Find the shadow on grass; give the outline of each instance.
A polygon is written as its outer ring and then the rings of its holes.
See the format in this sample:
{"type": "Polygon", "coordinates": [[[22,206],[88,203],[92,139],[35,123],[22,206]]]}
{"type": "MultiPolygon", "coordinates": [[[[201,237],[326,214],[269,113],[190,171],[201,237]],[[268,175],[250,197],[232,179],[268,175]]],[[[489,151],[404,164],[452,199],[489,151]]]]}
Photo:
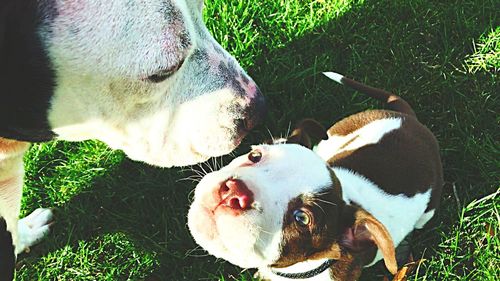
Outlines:
{"type": "MultiPolygon", "coordinates": [[[[236,153],[246,152],[249,144],[268,138],[267,128],[275,135],[284,134],[291,124],[304,117],[313,117],[327,126],[352,113],[381,105],[323,78],[320,72],[333,70],[367,83],[399,94],[412,104],[420,120],[436,134],[441,146],[446,180],[457,185],[457,196],[449,189],[445,189],[441,209],[429,228],[413,235],[416,256],[420,256],[426,248],[425,257],[432,257],[441,239],[437,233],[448,234],[458,218],[457,197],[463,203],[495,191],[498,180],[497,163],[493,152],[498,145],[497,111],[500,106],[495,74],[485,72],[467,73],[462,66],[467,55],[473,52],[473,40],[499,23],[495,1],[460,1],[449,3],[422,1],[365,1],[339,18],[278,50],[266,50],[249,71],[266,95],[270,110],[264,126],[257,128],[236,153]]],[[[197,257],[206,254],[201,250],[193,250],[196,246],[186,228],[186,216],[194,183],[178,180],[194,174],[176,169],[159,169],[125,160],[109,174],[97,179],[91,191],[82,193],[58,210],[57,222],[50,240],[35,249],[26,262],[69,244],[77,248],[79,240],[89,240],[107,233],[123,232],[131,239],[136,248],[156,254],[157,265],[143,270],[150,280],[213,280],[219,278],[243,280],[239,275],[240,270],[210,257],[197,257]]],[[[374,269],[366,270],[363,279],[368,280],[380,279],[384,269],[379,265],[374,269]]],[[[439,268],[430,268],[428,274],[435,277],[439,268]]],[[[474,269],[465,265],[457,274],[474,269]]]]}

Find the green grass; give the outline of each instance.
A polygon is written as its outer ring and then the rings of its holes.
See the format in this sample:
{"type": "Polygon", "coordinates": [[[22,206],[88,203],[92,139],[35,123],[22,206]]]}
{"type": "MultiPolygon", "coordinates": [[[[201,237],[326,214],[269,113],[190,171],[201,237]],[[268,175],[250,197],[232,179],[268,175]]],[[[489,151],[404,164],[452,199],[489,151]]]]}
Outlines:
{"type": "MultiPolygon", "coordinates": [[[[328,125],[352,113],[381,105],[322,77],[321,71],[334,70],[375,86],[399,93],[412,104],[421,121],[433,131],[440,142],[446,181],[441,208],[430,225],[410,236],[414,255],[427,259],[408,280],[500,280],[500,239],[498,234],[500,217],[500,113],[499,86],[500,2],[496,0],[434,1],[415,0],[345,1],[328,0],[230,1],[214,0],[206,3],[205,13],[207,25],[218,41],[237,58],[257,82],[266,96],[270,110],[265,122],[246,139],[236,154],[247,151],[249,144],[268,137],[267,128],[275,135],[286,133],[290,123],[310,116],[328,125]]],[[[27,178],[24,191],[23,215],[38,207],[56,207],[56,224],[49,238],[19,258],[17,280],[250,280],[252,274],[209,256],[195,245],[186,228],[186,215],[195,183],[184,179],[194,173],[184,169],[159,169],[128,160],[119,152],[110,150],[98,142],[71,143],[53,142],[34,146],[26,157],[27,178]]],[[[362,280],[382,280],[383,266],[379,264],[364,271],[362,280]]]]}

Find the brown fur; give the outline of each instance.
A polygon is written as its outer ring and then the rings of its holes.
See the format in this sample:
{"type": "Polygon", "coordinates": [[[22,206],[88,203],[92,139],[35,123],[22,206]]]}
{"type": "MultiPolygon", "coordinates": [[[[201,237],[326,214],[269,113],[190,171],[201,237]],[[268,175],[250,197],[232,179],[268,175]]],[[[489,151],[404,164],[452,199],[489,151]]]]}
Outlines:
{"type": "Polygon", "coordinates": [[[312,149],[313,142],[313,138],[315,140],[326,140],[328,137],[326,130],[320,123],[313,119],[304,119],[300,121],[287,139],[287,143],[295,143],[312,149]]]}
{"type": "Polygon", "coordinates": [[[29,147],[29,143],[25,142],[18,141],[2,138],[0,138],[0,156],[4,155],[13,154],[18,154],[19,152],[23,152],[29,147]]]}
{"type": "Polygon", "coordinates": [[[441,190],[444,182],[438,144],[436,139],[432,133],[412,116],[391,111],[381,110],[372,110],[363,112],[347,117],[330,128],[329,132],[332,136],[338,132],[346,135],[368,124],[367,120],[372,121],[384,118],[398,117],[403,119],[401,128],[393,131],[384,136],[377,144],[370,144],[353,151],[345,151],[334,156],[327,162],[334,167],[343,167],[355,171],[369,179],[388,193],[393,195],[402,194],[409,196],[424,192],[432,188],[431,201],[427,210],[438,208],[441,190]]]}
{"type": "Polygon", "coordinates": [[[385,102],[388,108],[394,111],[400,112],[414,117],[416,118],[416,114],[411,107],[405,100],[398,96],[394,94],[381,89],[375,88],[361,83],[346,77],[342,77],[342,84],[352,88],[380,101],[385,102]]]}
{"type": "Polygon", "coordinates": [[[271,267],[278,268],[283,268],[302,261],[326,258],[337,260],[330,268],[330,273],[337,280],[355,280],[360,276],[363,266],[369,264],[375,256],[377,248],[382,252],[388,268],[394,273],[397,269],[394,246],[390,236],[384,226],[368,213],[362,209],[355,206],[346,205],[342,198],[340,183],[332,171],[332,186],[312,197],[308,196],[300,196],[290,201],[284,220],[283,236],[281,256],[271,267]],[[298,209],[305,210],[313,216],[309,226],[302,226],[294,221],[293,212],[298,209]]]}
{"type": "MultiPolygon", "coordinates": [[[[286,267],[302,261],[328,258],[337,261],[329,268],[333,280],[357,280],[361,274],[362,267],[372,262],[378,249],[382,253],[387,269],[394,274],[398,271],[393,240],[386,228],[372,215],[358,206],[344,204],[339,181],[331,170],[332,186],[316,195],[300,196],[290,201],[284,220],[282,250],[280,257],[273,267],[286,267]],[[312,216],[311,223],[306,227],[299,225],[294,219],[293,214],[296,209],[307,210],[312,216]]],[[[341,82],[385,103],[392,110],[371,110],[352,115],[333,125],[327,132],[329,136],[346,136],[374,121],[381,119],[398,118],[402,120],[401,127],[384,135],[378,143],[366,145],[355,150],[345,151],[335,155],[328,161],[329,166],[346,168],[364,176],[389,194],[403,194],[410,197],[432,189],[431,197],[427,210],[437,209],[443,183],[443,176],[438,143],[433,134],[417,120],[415,113],[409,104],[398,96],[382,90],[370,87],[344,77],[341,82]]],[[[320,125],[313,120],[309,119],[293,131],[289,142],[302,144],[307,147],[312,147],[310,132],[319,135],[320,125]]],[[[360,136],[356,135],[341,146],[344,148],[360,136]]]]}

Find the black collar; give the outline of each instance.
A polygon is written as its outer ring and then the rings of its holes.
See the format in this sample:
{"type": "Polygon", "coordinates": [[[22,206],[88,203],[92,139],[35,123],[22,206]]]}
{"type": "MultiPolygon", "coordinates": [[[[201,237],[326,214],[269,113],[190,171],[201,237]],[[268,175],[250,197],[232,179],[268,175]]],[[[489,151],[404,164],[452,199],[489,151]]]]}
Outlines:
{"type": "Polygon", "coordinates": [[[329,259],[316,268],[305,272],[297,273],[285,273],[277,271],[271,268],[271,272],[281,277],[292,279],[305,279],[309,278],[314,277],[322,273],[326,270],[332,265],[336,262],[336,261],[337,260],[329,259]]]}

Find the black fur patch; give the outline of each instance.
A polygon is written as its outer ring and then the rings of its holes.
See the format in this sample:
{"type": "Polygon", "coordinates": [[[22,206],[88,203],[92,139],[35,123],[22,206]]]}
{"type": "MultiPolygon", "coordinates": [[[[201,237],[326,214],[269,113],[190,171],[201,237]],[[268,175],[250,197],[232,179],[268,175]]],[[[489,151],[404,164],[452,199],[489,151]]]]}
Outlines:
{"type": "Polygon", "coordinates": [[[12,238],[12,234],[7,230],[7,226],[5,220],[0,216],[0,281],[12,280],[14,275],[15,263],[15,250],[13,244],[12,238]]]}
{"type": "Polygon", "coordinates": [[[0,0],[0,137],[33,142],[48,141],[55,137],[48,124],[47,115],[50,99],[54,90],[55,75],[48,57],[37,32],[43,22],[50,21],[50,17],[56,16],[46,7],[51,5],[52,0],[42,1],[43,5],[39,8],[37,0],[0,0]]]}

